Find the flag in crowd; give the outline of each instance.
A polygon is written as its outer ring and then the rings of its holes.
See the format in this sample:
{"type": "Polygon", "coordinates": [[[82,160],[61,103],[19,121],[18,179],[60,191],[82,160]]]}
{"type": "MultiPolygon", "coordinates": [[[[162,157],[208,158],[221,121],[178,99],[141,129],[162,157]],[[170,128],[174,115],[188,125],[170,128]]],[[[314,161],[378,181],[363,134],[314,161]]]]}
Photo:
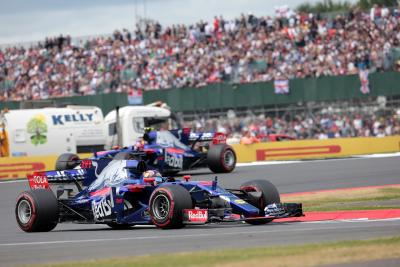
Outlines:
{"type": "Polygon", "coordinates": [[[143,99],[142,90],[138,89],[139,90],[131,89],[133,90],[129,90],[128,95],[128,103],[131,105],[139,105],[143,104],[143,99]]]}
{"type": "Polygon", "coordinates": [[[288,94],[289,92],[289,80],[285,79],[286,80],[280,79],[278,80],[274,80],[274,86],[276,95],[277,94],[288,94]]]}
{"type": "Polygon", "coordinates": [[[359,72],[359,76],[361,84],[360,91],[364,94],[368,94],[370,93],[369,82],[369,77],[368,79],[369,71],[366,69],[361,69],[359,72]]]}

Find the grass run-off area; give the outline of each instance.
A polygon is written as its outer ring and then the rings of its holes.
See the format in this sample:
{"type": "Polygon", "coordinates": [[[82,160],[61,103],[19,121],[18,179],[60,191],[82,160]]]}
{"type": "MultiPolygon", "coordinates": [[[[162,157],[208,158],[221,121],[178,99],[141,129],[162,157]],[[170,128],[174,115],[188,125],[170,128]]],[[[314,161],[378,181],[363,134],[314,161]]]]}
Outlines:
{"type": "Polygon", "coordinates": [[[301,195],[285,196],[281,197],[281,202],[298,202],[303,203],[303,211],[326,211],[349,210],[360,210],[383,209],[400,209],[400,185],[389,185],[382,188],[363,188],[351,190],[346,189],[323,192],[318,192],[301,195]]]}
{"type": "Polygon", "coordinates": [[[235,249],[223,250],[204,252],[182,253],[152,255],[121,258],[113,258],[102,260],[94,260],[69,263],[42,265],[37,266],[78,267],[111,267],[138,266],[143,267],[160,266],[164,267],[191,266],[205,267],[214,266],[222,267],[257,266],[266,266],[270,267],[279,266],[301,267],[348,263],[353,262],[361,262],[373,260],[400,258],[400,236],[397,237],[374,239],[358,241],[345,241],[316,244],[297,245],[235,249]]]}

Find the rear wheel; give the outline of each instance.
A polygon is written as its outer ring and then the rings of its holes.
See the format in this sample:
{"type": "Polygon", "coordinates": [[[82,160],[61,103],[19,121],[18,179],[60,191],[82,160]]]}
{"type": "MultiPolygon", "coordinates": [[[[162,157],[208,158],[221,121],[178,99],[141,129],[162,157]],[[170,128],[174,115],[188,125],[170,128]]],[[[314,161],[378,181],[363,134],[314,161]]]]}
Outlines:
{"type": "MultiPolygon", "coordinates": [[[[266,180],[254,180],[245,183],[241,185],[241,189],[247,192],[250,196],[248,202],[252,205],[256,207],[260,210],[259,216],[263,216],[265,215],[264,211],[265,207],[271,204],[276,203],[280,203],[280,196],[278,191],[276,187],[270,182],[266,180]],[[250,197],[252,193],[254,197],[250,197]]],[[[263,224],[267,223],[272,221],[274,219],[259,219],[261,220],[254,219],[246,220],[247,223],[256,225],[263,224]]]]}
{"type": "Polygon", "coordinates": [[[233,171],[236,165],[236,155],[234,151],[231,146],[224,144],[219,144],[211,146],[207,154],[207,162],[209,169],[215,173],[228,173],[233,171]]]}
{"type": "Polygon", "coordinates": [[[169,185],[161,186],[154,190],[150,198],[150,206],[149,204],[150,213],[153,223],[158,227],[164,229],[180,228],[184,226],[183,221],[183,209],[191,209],[193,205],[192,200],[190,194],[186,189],[179,185],[173,184],[169,185]]]}
{"type": "Polygon", "coordinates": [[[76,167],[80,164],[80,159],[78,155],[71,153],[63,153],[58,157],[55,165],[55,169],[58,171],[66,170],[70,169],[74,169],[76,167]]]}
{"type": "Polygon", "coordinates": [[[16,219],[19,226],[23,231],[28,232],[45,232],[50,231],[55,228],[58,222],[59,214],[58,201],[52,191],[47,189],[35,189],[37,190],[26,191],[20,194],[17,200],[15,211],[16,219]]]}

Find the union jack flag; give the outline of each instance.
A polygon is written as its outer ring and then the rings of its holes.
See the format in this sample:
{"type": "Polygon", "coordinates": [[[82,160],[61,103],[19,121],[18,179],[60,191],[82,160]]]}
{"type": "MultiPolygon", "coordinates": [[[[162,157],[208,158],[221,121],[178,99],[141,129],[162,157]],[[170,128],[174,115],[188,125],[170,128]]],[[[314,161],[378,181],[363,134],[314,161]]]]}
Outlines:
{"type": "Polygon", "coordinates": [[[364,94],[368,94],[370,93],[369,82],[369,77],[368,79],[369,71],[367,70],[360,70],[359,72],[359,76],[361,84],[360,91],[364,94]]]}
{"type": "Polygon", "coordinates": [[[274,83],[275,93],[278,94],[288,94],[289,92],[289,80],[285,79],[287,80],[275,80],[274,83]]]}

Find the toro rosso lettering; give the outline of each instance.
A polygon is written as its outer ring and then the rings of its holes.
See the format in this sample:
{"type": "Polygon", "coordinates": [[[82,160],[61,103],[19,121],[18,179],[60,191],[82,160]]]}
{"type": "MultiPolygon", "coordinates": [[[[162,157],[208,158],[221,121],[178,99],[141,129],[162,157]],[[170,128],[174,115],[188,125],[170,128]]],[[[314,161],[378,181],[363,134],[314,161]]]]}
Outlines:
{"type": "Polygon", "coordinates": [[[87,113],[89,114],[74,114],[56,115],[52,115],[52,119],[53,125],[64,125],[65,123],[72,122],[89,122],[93,121],[93,114],[87,113]]]}
{"type": "Polygon", "coordinates": [[[165,161],[167,165],[171,167],[178,168],[182,169],[183,167],[183,159],[182,155],[176,154],[165,153],[165,161]]]}

